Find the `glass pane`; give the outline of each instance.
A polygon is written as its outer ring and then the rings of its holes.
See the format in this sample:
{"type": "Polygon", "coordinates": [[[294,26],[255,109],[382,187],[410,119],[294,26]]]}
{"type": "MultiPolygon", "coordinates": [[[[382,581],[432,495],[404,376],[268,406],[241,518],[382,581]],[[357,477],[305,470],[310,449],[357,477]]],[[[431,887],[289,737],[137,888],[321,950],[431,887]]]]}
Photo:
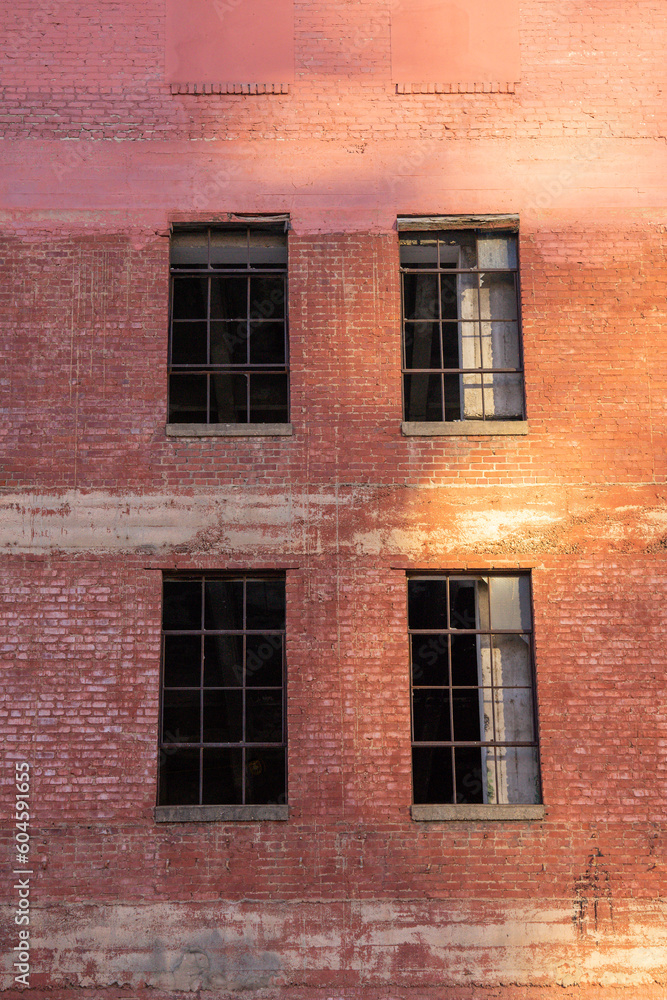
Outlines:
{"type": "Polygon", "coordinates": [[[173,365],[188,364],[206,365],[207,361],[207,325],[205,321],[199,322],[175,322],[172,327],[171,362],[173,365]]]}
{"type": "Polygon", "coordinates": [[[239,580],[207,580],[205,584],[205,605],[204,628],[208,630],[215,630],[226,631],[243,629],[243,582],[239,580]]]}
{"type": "Polygon", "coordinates": [[[413,635],[411,639],[412,659],[412,683],[417,686],[426,685],[447,685],[449,681],[448,660],[448,635],[413,635]]]}
{"type": "Polygon", "coordinates": [[[217,365],[237,364],[245,365],[248,361],[247,325],[245,321],[241,322],[236,321],[230,322],[212,321],[210,325],[210,363],[217,365]]]}
{"type": "Polygon", "coordinates": [[[451,748],[435,747],[414,747],[412,751],[413,775],[413,794],[415,804],[435,804],[452,803],[454,799],[452,771],[452,752],[451,748]]]}
{"type": "Polygon", "coordinates": [[[247,399],[248,375],[219,373],[211,375],[211,422],[230,423],[247,423],[247,399]]]}
{"type": "Polygon", "coordinates": [[[442,396],[442,379],[440,375],[417,374],[417,375],[404,375],[405,421],[443,421],[442,396]]]}
{"type": "Polygon", "coordinates": [[[201,635],[166,635],[164,641],[164,684],[165,688],[174,687],[199,687],[201,683],[201,635]]]}
{"type": "Polygon", "coordinates": [[[248,748],[246,752],[246,804],[283,804],[286,800],[286,751],[282,749],[248,748]]]}
{"type": "Polygon", "coordinates": [[[505,374],[485,374],[482,379],[484,388],[484,402],[485,416],[486,420],[499,419],[520,419],[523,415],[523,380],[521,375],[505,374]]]}
{"type": "Polygon", "coordinates": [[[220,690],[216,689],[206,689],[203,694],[204,717],[203,722],[203,742],[224,743],[241,742],[242,738],[243,698],[242,691],[237,689],[220,690]]]}
{"type": "Polygon", "coordinates": [[[517,299],[515,287],[514,274],[496,274],[481,273],[480,278],[480,318],[484,319],[505,320],[517,320],[517,299]]]}
{"type": "Polygon", "coordinates": [[[491,620],[493,628],[502,629],[530,629],[532,624],[530,593],[530,578],[524,574],[515,576],[493,576],[490,581],[491,592],[491,620]]]}
{"type": "Polygon", "coordinates": [[[461,402],[460,398],[461,378],[459,375],[443,375],[444,393],[445,421],[455,421],[461,419],[461,402]]]}
{"type": "Polygon", "coordinates": [[[246,585],[246,629],[251,630],[276,630],[285,628],[285,581],[277,580],[262,580],[248,581],[246,585]]]}
{"type": "Polygon", "coordinates": [[[285,363],[286,348],[285,339],[285,328],[283,322],[250,323],[250,364],[270,364],[279,365],[285,363]]]}
{"type": "Polygon", "coordinates": [[[478,666],[478,638],[473,635],[456,635],[451,638],[452,675],[452,685],[478,685],[480,681],[478,666]]]}
{"type": "Polygon", "coordinates": [[[415,268],[438,267],[437,237],[422,233],[404,233],[400,239],[400,263],[402,267],[415,268]]]}
{"type": "Polygon", "coordinates": [[[283,319],[285,315],[285,279],[283,275],[257,275],[250,278],[250,317],[271,320],[283,319]]]}
{"type": "Polygon", "coordinates": [[[167,747],[160,750],[159,779],[159,805],[182,805],[199,804],[199,777],[200,757],[199,750],[187,749],[179,749],[167,747]]]}
{"type": "Polygon", "coordinates": [[[502,804],[532,804],[541,802],[538,757],[537,749],[530,747],[509,747],[505,748],[495,748],[487,750],[489,771],[494,770],[494,797],[489,796],[489,801],[495,801],[502,804]]]}
{"type": "Polygon", "coordinates": [[[413,629],[447,629],[447,584],[445,579],[418,579],[414,578],[408,580],[408,628],[413,629]]]}
{"type": "Polygon", "coordinates": [[[453,708],[454,730],[453,740],[459,742],[475,742],[484,739],[481,735],[480,695],[478,689],[456,689],[452,690],[453,708]]]}
{"type": "Polygon", "coordinates": [[[251,266],[255,268],[284,268],[287,264],[287,255],[286,234],[280,230],[267,230],[251,229],[249,235],[249,261],[251,266]]]}
{"type": "Polygon", "coordinates": [[[284,374],[266,374],[258,375],[252,374],[250,378],[250,400],[249,423],[283,423],[289,421],[288,402],[288,377],[284,374]]]}
{"type": "Polygon", "coordinates": [[[172,373],[169,378],[169,421],[177,423],[207,423],[207,375],[182,374],[172,373]]]}
{"type": "Polygon", "coordinates": [[[283,635],[271,634],[273,635],[248,635],[246,642],[246,685],[251,686],[281,687],[283,682],[283,635]]]}
{"type": "Polygon", "coordinates": [[[206,268],[208,264],[208,237],[207,230],[188,232],[177,232],[172,235],[170,246],[170,264],[172,268],[194,268],[199,267],[206,268]]]}
{"type": "Polygon", "coordinates": [[[206,319],[208,302],[208,277],[174,277],[173,282],[172,314],[174,319],[206,319]]]}
{"type": "Polygon", "coordinates": [[[200,629],[202,622],[202,588],[201,581],[186,581],[165,580],[164,584],[163,597],[163,630],[179,630],[200,629]]]}
{"type": "Polygon", "coordinates": [[[441,368],[440,340],[440,327],[438,323],[406,322],[404,330],[405,354],[405,367],[418,369],[441,368]]]}
{"type": "Polygon", "coordinates": [[[439,319],[438,276],[435,274],[422,273],[424,274],[403,274],[403,301],[404,319],[409,320],[418,320],[439,319]]]}
{"type": "Polygon", "coordinates": [[[513,235],[506,235],[500,236],[496,233],[480,234],[478,238],[478,257],[480,269],[487,268],[501,268],[516,269],[518,265],[517,254],[517,237],[513,235]]]}
{"type": "Polygon", "coordinates": [[[247,264],[247,229],[220,231],[211,230],[210,243],[210,264],[216,268],[245,268],[247,264]]]}
{"type": "Polygon", "coordinates": [[[445,742],[452,740],[449,707],[449,691],[445,689],[414,689],[413,694],[413,742],[445,742]]]}
{"type": "Polygon", "coordinates": [[[282,690],[253,690],[249,689],[246,693],[246,742],[271,743],[282,743],[282,690]]]}
{"type": "Polygon", "coordinates": [[[535,736],[533,721],[533,711],[532,694],[530,688],[502,688],[494,690],[494,712],[496,740],[502,742],[534,742],[535,736]]]}
{"type": "Polygon", "coordinates": [[[480,803],[484,801],[483,791],[482,750],[478,748],[455,748],[454,752],[456,781],[456,803],[480,803]]]}
{"type": "Polygon", "coordinates": [[[520,359],[518,335],[518,325],[515,321],[491,321],[480,323],[481,351],[482,365],[486,368],[520,368],[520,359]]]}
{"type": "Polygon", "coordinates": [[[211,276],[211,287],[210,318],[215,319],[229,320],[236,319],[246,319],[248,310],[248,278],[244,276],[233,277],[211,276]]]}
{"type": "Polygon", "coordinates": [[[163,693],[162,743],[188,743],[200,741],[200,691],[167,689],[163,693]]]}
{"type": "Polygon", "coordinates": [[[226,687],[240,685],[243,679],[243,637],[239,635],[207,635],[204,640],[204,685],[208,687],[222,686],[226,687]]]}
{"type": "Polygon", "coordinates": [[[202,804],[242,804],[242,782],[243,752],[239,749],[208,748],[203,750],[202,804]]]}

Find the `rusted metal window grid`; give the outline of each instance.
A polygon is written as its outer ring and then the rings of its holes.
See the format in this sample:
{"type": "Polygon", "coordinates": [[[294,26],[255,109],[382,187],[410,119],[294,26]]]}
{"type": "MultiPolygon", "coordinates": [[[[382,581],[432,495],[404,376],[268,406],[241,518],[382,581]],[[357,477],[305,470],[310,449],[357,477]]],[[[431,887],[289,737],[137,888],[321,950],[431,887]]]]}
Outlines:
{"type": "MultiPolygon", "coordinates": [[[[446,605],[447,627],[425,628],[412,628],[408,614],[408,634],[410,647],[411,745],[413,750],[424,748],[441,748],[449,750],[453,794],[452,803],[470,801],[467,795],[462,795],[457,787],[457,775],[454,753],[459,748],[504,748],[527,747],[537,752],[539,745],[537,734],[537,709],[532,620],[531,610],[531,628],[517,629],[503,629],[494,627],[492,618],[488,629],[455,627],[452,623],[452,610],[450,598],[450,581],[473,581],[506,575],[501,573],[489,574],[455,572],[447,574],[440,573],[409,575],[408,586],[418,581],[443,581],[446,585],[446,605]],[[489,693],[494,707],[496,691],[506,689],[530,691],[530,698],[534,739],[506,741],[497,739],[495,709],[492,714],[494,738],[490,740],[415,740],[415,693],[439,691],[447,692],[449,733],[453,737],[459,727],[455,717],[455,692],[460,691],[477,692],[478,699],[485,688],[489,693]],[[491,685],[474,684],[454,685],[452,675],[452,640],[467,636],[483,636],[488,638],[490,654],[493,658],[493,636],[525,636],[529,643],[530,657],[530,684],[521,686],[513,685],[499,685],[494,682],[494,669],[490,671],[491,685]],[[413,654],[413,641],[414,637],[446,642],[447,662],[447,683],[422,685],[414,683],[415,661],[413,654]]],[[[495,787],[498,788],[498,757],[494,756],[495,787]]],[[[530,587],[530,574],[521,574],[528,582],[530,587]]],[[[539,764],[537,779],[539,788],[539,764]]]]}
{"type": "Polygon", "coordinates": [[[196,422],[279,423],[289,421],[289,366],[286,241],[284,236],[284,266],[254,264],[250,259],[251,238],[268,233],[275,237],[281,230],[252,227],[228,229],[209,227],[196,230],[190,227],[182,232],[206,235],[206,259],[191,266],[170,266],[169,400],[169,422],[196,422]],[[211,304],[212,278],[246,278],[245,307],[241,316],[212,317],[211,304]],[[206,321],[206,364],[199,360],[175,360],[175,342],[179,326],[198,324],[206,321]],[[189,277],[206,279],[206,318],[179,317],[181,280],[189,277]],[[244,253],[239,247],[237,266],[217,266],[211,259],[211,235],[215,234],[219,241],[227,231],[238,238],[239,232],[245,232],[246,242],[244,253]],[[262,325],[268,333],[269,325],[282,324],[282,359],[265,362],[252,362],[251,351],[260,340],[262,325]],[[230,335],[225,335],[225,346],[233,352],[245,343],[246,358],[242,361],[216,363],[212,361],[212,324],[230,324],[230,335]],[[198,406],[193,407],[194,417],[189,413],[183,418],[178,399],[186,385],[183,377],[198,377],[205,382],[205,393],[198,406]],[[275,299],[256,300],[253,295],[253,280],[262,276],[280,280],[282,284],[282,316],[273,315],[277,304],[275,299]],[[215,399],[211,380],[217,376],[228,377],[228,408],[235,411],[225,415],[228,419],[222,420],[217,413],[224,401],[215,399]],[[268,406],[274,411],[271,415],[252,395],[259,382],[258,376],[273,380],[273,401],[268,406]],[[245,325],[245,334],[231,333],[231,324],[245,325]]]}
{"type": "MultiPolygon", "coordinates": [[[[482,411],[481,420],[488,419],[486,408],[486,390],[492,388],[494,375],[520,375],[523,410],[517,420],[525,416],[525,401],[523,385],[523,352],[522,345],[519,272],[519,264],[514,268],[502,268],[480,267],[460,268],[443,265],[441,258],[442,246],[451,244],[459,234],[455,232],[422,230],[414,232],[404,231],[400,234],[400,245],[413,241],[424,243],[437,242],[437,267],[409,267],[401,263],[402,368],[405,420],[415,419],[409,413],[407,381],[410,377],[420,375],[440,378],[440,420],[447,421],[453,419],[448,413],[448,404],[451,394],[446,382],[447,376],[479,375],[481,380],[480,395],[482,411]],[[485,367],[481,333],[481,325],[485,322],[503,321],[506,317],[498,316],[482,317],[480,277],[486,274],[511,275],[513,279],[516,305],[516,314],[506,319],[517,322],[517,346],[520,362],[516,367],[485,367]],[[469,319],[443,317],[442,281],[438,279],[438,317],[406,319],[405,275],[442,275],[449,276],[466,275],[475,278],[477,294],[477,317],[469,319]],[[410,327],[421,323],[437,323],[439,327],[439,347],[441,360],[446,354],[444,331],[448,326],[457,328],[463,323],[477,326],[481,365],[473,367],[408,367],[407,351],[410,327]]],[[[516,232],[494,231],[494,235],[515,237],[518,256],[518,240],[516,232]]],[[[474,230],[475,236],[489,232],[486,230],[474,230]]]]}
{"type": "MultiPolygon", "coordinates": [[[[187,585],[199,585],[201,592],[200,624],[198,628],[167,628],[165,621],[166,599],[163,604],[160,717],[160,767],[158,797],[158,805],[195,804],[214,804],[204,791],[204,778],[207,765],[203,756],[209,751],[229,751],[240,760],[241,789],[237,794],[216,804],[262,804],[286,801],[286,701],[284,579],[282,575],[241,574],[225,575],[209,573],[193,575],[164,576],[165,597],[167,587],[178,588],[187,585]],[[206,585],[220,583],[242,586],[242,628],[207,628],[206,585]],[[230,685],[207,684],[206,671],[206,641],[218,637],[227,640],[235,639],[241,643],[241,674],[237,683],[230,685]],[[282,594],[282,628],[248,629],[248,585],[269,583],[282,594]],[[197,683],[174,685],[166,682],[166,645],[169,640],[178,637],[199,640],[198,664],[192,664],[198,674],[197,683]],[[207,712],[206,695],[218,693],[237,705],[240,718],[239,739],[213,740],[205,738],[207,712]],[[280,699],[279,738],[252,741],[248,732],[249,700],[267,695],[271,704],[280,699]],[[248,648],[253,639],[263,641],[271,660],[271,648],[280,650],[280,684],[251,685],[248,648]],[[178,694],[197,698],[198,728],[197,739],[182,733],[180,725],[168,730],[166,721],[168,699],[178,694]],[[169,788],[169,769],[179,753],[198,754],[197,780],[190,766],[191,778],[188,794],[174,797],[169,788]],[[263,752],[280,759],[273,775],[272,790],[278,798],[257,797],[248,793],[249,775],[257,774],[263,752]]],[[[255,659],[261,665],[262,647],[260,643],[255,659]]]]}

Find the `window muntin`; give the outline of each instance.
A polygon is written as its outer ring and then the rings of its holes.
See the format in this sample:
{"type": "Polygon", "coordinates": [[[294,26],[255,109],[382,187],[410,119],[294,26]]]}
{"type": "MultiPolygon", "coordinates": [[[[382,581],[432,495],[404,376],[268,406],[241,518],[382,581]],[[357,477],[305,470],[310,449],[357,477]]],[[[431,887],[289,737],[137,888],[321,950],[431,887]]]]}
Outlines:
{"type": "Polygon", "coordinates": [[[289,383],[286,294],[287,258],[286,234],[279,228],[240,227],[233,229],[206,229],[174,232],[170,250],[171,276],[171,307],[169,360],[169,423],[284,423],[289,421],[289,383]]]}
{"type": "Polygon", "coordinates": [[[528,575],[475,575],[445,574],[434,576],[416,576],[408,578],[408,613],[412,706],[413,791],[415,804],[467,803],[528,804],[541,802],[533,670],[533,649],[530,580],[528,575]]]}
{"type": "Polygon", "coordinates": [[[520,341],[518,270],[518,240],[515,232],[473,230],[405,231],[400,233],[403,321],[403,383],[405,420],[430,422],[522,420],[524,416],[523,375],[520,341]]]}
{"type": "Polygon", "coordinates": [[[285,582],[282,576],[197,574],[163,579],[162,684],[158,805],[269,804],[285,802],[286,786],[285,682],[285,582]]]}

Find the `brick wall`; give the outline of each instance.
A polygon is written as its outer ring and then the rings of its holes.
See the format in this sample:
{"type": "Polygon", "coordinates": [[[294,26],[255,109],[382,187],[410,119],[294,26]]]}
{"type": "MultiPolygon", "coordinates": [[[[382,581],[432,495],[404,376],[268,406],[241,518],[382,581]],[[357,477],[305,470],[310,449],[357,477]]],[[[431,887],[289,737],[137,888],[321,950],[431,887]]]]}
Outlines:
{"type": "MultiPolygon", "coordinates": [[[[657,0],[520,4],[521,78],[514,93],[396,94],[389,63],[390,3],[295,4],[295,76],[286,95],[171,94],[164,77],[165,5],[17,3],[1,13],[6,25],[0,225],[0,386],[3,699],[0,708],[7,759],[32,763],[32,973],[30,990],[16,990],[9,957],[3,960],[3,996],[90,998],[257,995],[302,1000],[493,1000],[663,998],[667,976],[664,959],[665,634],[667,218],[662,154],[665,10],[657,0]],[[288,823],[155,823],[162,571],[281,568],[287,579],[288,823]],[[519,569],[532,571],[544,820],[418,823],[412,820],[406,571],[519,569]],[[397,214],[513,211],[520,215],[521,285],[528,435],[402,437],[397,214]],[[289,212],[291,437],[181,438],[166,436],[169,223],[214,220],[231,211],[289,212]]],[[[13,786],[3,779],[3,856],[11,868],[13,786]]],[[[6,957],[15,943],[12,905],[2,911],[6,957]]]]}

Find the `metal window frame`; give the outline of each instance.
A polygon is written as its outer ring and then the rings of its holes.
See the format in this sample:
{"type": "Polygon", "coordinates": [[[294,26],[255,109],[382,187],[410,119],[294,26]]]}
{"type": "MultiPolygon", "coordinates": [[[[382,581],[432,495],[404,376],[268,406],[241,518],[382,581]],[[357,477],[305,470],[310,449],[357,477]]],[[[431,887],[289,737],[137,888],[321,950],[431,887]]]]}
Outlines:
{"type": "Polygon", "coordinates": [[[167,422],[171,422],[171,378],[176,375],[193,375],[206,377],[206,421],[201,422],[202,427],[218,423],[211,420],[211,377],[218,375],[245,377],[245,421],[235,421],[237,426],[260,426],[277,421],[251,421],[250,390],[251,377],[263,374],[285,377],[287,386],[286,419],[288,423],[291,410],[289,348],[289,303],[288,260],[284,267],[266,268],[251,268],[249,260],[250,232],[272,232],[285,234],[285,248],[288,253],[289,218],[285,216],[247,217],[236,216],[234,221],[206,224],[180,224],[170,228],[171,237],[180,233],[207,233],[207,265],[188,268],[174,267],[170,260],[168,351],[168,383],[167,422]],[[211,334],[211,309],[211,280],[213,276],[247,277],[246,316],[228,322],[246,322],[247,363],[214,364],[210,362],[211,334]],[[208,278],[206,328],[207,364],[173,364],[173,348],[174,324],[194,322],[190,319],[178,320],[174,317],[175,279],[179,277],[197,277],[208,278]],[[282,275],[284,286],[284,315],[281,320],[250,317],[251,278],[264,274],[273,276],[282,275]],[[250,362],[250,327],[254,324],[269,323],[283,323],[284,364],[259,364],[250,362]],[[216,267],[211,264],[211,233],[238,233],[246,231],[246,262],[236,267],[216,267]]]}
{"type": "MultiPolygon", "coordinates": [[[[456,769],[454,752],[456,748],[501,748],[528,747],[536,750],[539,800],[543,801],[539,750],[538,709],[534,641],[534,617],[532,579],[531,571],[519,570],[494,571],[486,570],[409,572],[406,577],[406,620],[408,624],[409,664],[410,722],[411,752],[416,748],[442,748],[451,750],[452,785],[453,803],[433,803],[434,806],[443,805],[460,806],[468,803],[457,803],[456,769]],[[533,741],[521,741],[481,740],[476,741],[456,740],[419,741],[414,739],[414,690],[444,690],[448,692],[450,737],[455,735],[453,690],[491,690],[492,698],[496,690],[506,689],[529,690],[527,685],[495,685],[491,671],[491,685],[453,685],[451,671],[451,637],[489,635],[492,650],[494,635],[516,635],[527,636],[530,656],[530,681],[532,720],[534,737],[533,741]],[[530,629],[502,629],[493,627],[491,604],[489,603],[490,615],[489,628],[464,629],[451,627],[450,580],[475,580],[517,576],[526,578],[529,582],[531,625],[530,629]],[[449,625],[445,628],[421,629],[411,628],[409,620],[409,582],[416,580],[446,580],[446,620],[449,625]],[[416,635],[435,635],[447,637],[448,673],[448,683],[444,685],[414,685],[413,678],[412,638],[416,635]]],[[[480,809],[508,807],[512,804],[487,803],[478,805],[480,809]]],[[[413,791],[413,808],[426,808],[425,804],[414,803],[414,763],[412,763],[413,791]]],[[[498,787],[498,762],[495,758],[496,787],[498,787]]],[[[495,736],[495,712],[493,723],[495,736]]]]}
{"type": "Polygon", "coordinates": [[[481,217],[461,216],[429,216],[425,217],[399,217],[397,221],[399,236],[399,262],[401,309],[401,345],[402,407],[405,421],[414,421],[415,417],[407,413],[406,398],[407,377],[423,375],[433,377],[438,376],[440,381],[440,422],[450,425],[465,421],[472,421],[491,426],[496,420],[519,423],[526,420],[525,378],[521,306],[519,221],[517,216],[481,217]],[[484,367],[480,332],[480,365],[476,367],[436,368],[407,368],[406,363],[406,324],[434,322],[439,328],[441,362],[444,360],[443,332],[445,325],[456,323],[459,329],[462,322],[474,323],[479,330],[484,322],[503,321],[498,317],[481,318],[480,288],[479,274],[509,274],[513,275],[516,304],[517,344],[519,366],[514,368],[484,367]],[[454,268],[441,266],[440,245],[446,235],[465,231],[475,233],[476,245],[479,236],[491,232],[499,236],[508,235],[516,237],[517,268],[454,268]],[[439,277],[443,275],[476,275],[477,320],[447,320],[442,317],[441,284],[439,277]],[[405,274],[438,275],[438,317],[431,320],[405,320],[405,274]],[[449,376],[476,375],[480,377],[481,418],[462,415],[456,420],[447,419],[445,378],[449,376]],[[504,374],[520,376],[522,409],[520,416],[486,417],[486,390],[492,387],[492,382],[487,383],[485,378],[504,374]],[[409,232],[437,240],[438,267],[417,268],[404,265],[400,259],[402,241],[409,232]]]}
{"type": "Polygon", "coordinates": [[[157,805],[158,809],[205,808],[212,804],[203,804],[203,752],[207,749],[231,749],[241,751],[242,769],[242,791],[240,803],[219,803],[219,806],[263,808],[262,804],[246,803],[246,772],[247,750],[282,750],[284,754],[284,786],[286,803],[288,790],[287,759],[287,682],[286,659],[286,626],[281,629],[247,629],[246,583],[271,580],[286,583],[285,572],[263,572],[241,571],[217,572],[204,570],[200,572],[187,571],[178,573],[164,572],[162,580],[163,591],[161,634],[159,709],[158,728],[158,760],[157,805]],[[280,686],[250,687],[251,691],[280,690],[282,703],[281,712],[282,738],[281,742],[247,741],[246,736],[246,644],[248,635],[280,635],[282,639],[282,682],[280,686]],[[204,688],[204,637],[213,635],[241,636],[243,644],[243,673],[241,685],[233,688],[218,687],[204,688]],[[171,751],[188,749],[199,751],[197,802],[190,805],[161,804],[161,756],[171,751]],[[204,715],[204,690],[239,690],[242,694],[242,740],[235,742],[223,742],[203,741],[204,715]],[[205,629],[205,586],[208,581],[243,582],[243,629],[205,629]],[[187,742],[165,741],[163,729],[164,711],[164,695],[167,690],[190,690],[199,692],[199,740],[187,742]],[[201,637],[200,668],[200,682],[197,687],[191,686],[165,687],[165,638],[178,635],[192,635],[201,637]],[[169,583],[187,583],[196,582],[201,584],[201,616],[199,629],[164,629],[164,584],[169,583]]]}

